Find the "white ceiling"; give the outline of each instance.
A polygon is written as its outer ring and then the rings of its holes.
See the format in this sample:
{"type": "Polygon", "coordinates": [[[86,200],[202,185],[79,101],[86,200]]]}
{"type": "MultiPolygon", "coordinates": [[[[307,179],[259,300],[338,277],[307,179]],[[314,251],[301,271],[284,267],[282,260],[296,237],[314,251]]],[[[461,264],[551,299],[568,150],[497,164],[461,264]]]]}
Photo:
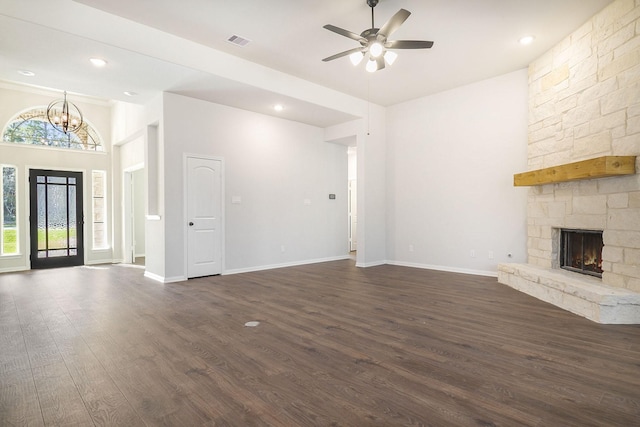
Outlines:
{"type": "Polygon", "coordinates": [[[612,1],[605,0],[381,0],[375,10],[376,27],[380,26],[402,7],[413,14],[389,39],[434,40],[434,48],[426,50],[397,50],[399,57],[394,65],[372,74],[366,72],[363,64],[354,68],[346,57],[325,63],[322,58],[358,46],[357,42],[323,29],[322,25],[331,24],[358,33],[371,26],[371,11],[364,0],[62,0],[0,0],[0,80],[56,89],[101,98],[144,103],[163,90],[324,127],[353,119],[358,108],[350,107],[363,100],[387,106],[524,68],[612,1]],[[109,62],[105,69],[95,69],[86,62],[89,56],[101,56],[109,62]],[[239,47],[227,42],[228,37],[234,34],[252,40],[246,47],[239,47]],[[532,45],[522,46],[516,41],[529,33],[537,38],[532,45]],[[276,102],[285,105],[283,113],[274,113],[271,108],[276,102]],[[26,69],[36,72],[34,77],[21,76],[16,71],[26,69]],[[136,92],[138,96],[130,98],[123,95],[124,90],[136,92]]]}

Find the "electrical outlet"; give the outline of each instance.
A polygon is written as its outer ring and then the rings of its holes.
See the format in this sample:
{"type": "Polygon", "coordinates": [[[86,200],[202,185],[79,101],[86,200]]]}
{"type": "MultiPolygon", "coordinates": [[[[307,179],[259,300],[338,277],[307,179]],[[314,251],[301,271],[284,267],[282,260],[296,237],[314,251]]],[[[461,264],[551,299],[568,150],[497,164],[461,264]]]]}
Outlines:
{"type": "Polygon", "coordinates": [[[476,253],[474,249],[473,248],[470,252],[470,256],[471,258],[475,258],[476,257],[476,253]]]}
{"type": "Polygon", "coordinates": [[[490,250],[488,254],[488,258],[490,259],[494,259],[494,251],[490,250]]]}
{"type": "Polygon", "coordinates": [[[285,251],[285,246],[283,245],[281,245],[281,249],[280,247],[282,253],[286,252],[285,251]]]}
{"type": "Polygon", "coordinates": [[[414,246],[415,245],[411,244],[409,246],[409,252],[413,252],[414,250],[414,246]]]}

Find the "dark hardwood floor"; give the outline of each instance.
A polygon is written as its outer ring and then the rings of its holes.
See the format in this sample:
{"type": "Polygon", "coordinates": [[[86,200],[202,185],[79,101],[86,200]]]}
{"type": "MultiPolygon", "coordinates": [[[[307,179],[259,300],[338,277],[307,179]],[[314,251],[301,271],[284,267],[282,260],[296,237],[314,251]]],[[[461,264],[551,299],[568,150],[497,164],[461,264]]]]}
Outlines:
{"type": "Polygon", "coordinates": [[[250,273],[212,277],[165,285],[143,278],[143,268],[123,265],[67,268],[0,275],[0,425],[245,426],[635,426],[640,425],[640,326],[598,325],[497,283],[496,279],[392,266],[357,269],[350,260],[250,273]],[[245,327],[247,321],[260,321],[258,327],[245,327]]]}

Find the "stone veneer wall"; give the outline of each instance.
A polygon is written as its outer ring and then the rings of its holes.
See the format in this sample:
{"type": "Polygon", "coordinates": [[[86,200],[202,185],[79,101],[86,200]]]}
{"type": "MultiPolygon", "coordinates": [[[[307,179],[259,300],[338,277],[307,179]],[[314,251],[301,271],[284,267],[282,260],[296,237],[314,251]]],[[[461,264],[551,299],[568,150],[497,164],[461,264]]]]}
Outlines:
{"type": "MultiPolygon", "coordinates": [[[[538,169],[606,155],[640,155],[640,0],[616,0],[529,67],[530,102],[528,161],[529,170],[538,169]]],[[[556,267],[557,228],[604,229],[603,284],[640,292],[640,156],[635,166],[637,173],[631,176],[578,181],[532,187],[529,194],[528,207],[528,264],[547,268],[556,267]]]]}

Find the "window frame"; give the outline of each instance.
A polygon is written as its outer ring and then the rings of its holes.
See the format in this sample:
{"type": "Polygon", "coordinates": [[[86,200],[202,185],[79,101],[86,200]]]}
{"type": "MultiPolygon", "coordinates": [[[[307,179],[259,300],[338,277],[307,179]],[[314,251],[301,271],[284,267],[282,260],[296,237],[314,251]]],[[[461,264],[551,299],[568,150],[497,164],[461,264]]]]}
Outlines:
{"type": "Polygon", "coordinates": [[[18,183],[19,177],[17,165],[5,164],[0,164],[0,257],[20,256],[21,252],[20,253],[19,235],[20,227],[19,204],[18,183]],[[4,212],[5,210],[4,187],[4,168],[11,168],[14,172],[14,188],[13,190],[15,202],[15,251],[13,252],[5,253],[5,216],[4,212]]]}
{"type": "Polygon", "coordinates": [[[95,170],[91,170],[91,196],[92,216],[91,220],[92,228],[92,250],[106,250],[110,249],[108,234],[108,208],[107,204],[108,200],[107,195],[107,170],[95,170]],[[101,246],[97,238],[96,225],[98,224],[102,224],[101,236],[104,243],[101,246]],[[101,195],[96,195],[96,176],[100,176],[102,181],[101,186],[101,195]],[[98,200],[102,200],[102,216],[100,221],[98,215],[96,204],[98,200]]]}
{"type": "MultiPolygon", "coordinates": [[[[94,153],[106,153],[106,148],[103,139],[93,124],[84,117],[83,124],[79,131],[70,133],[74,139],[72,140],[71,136],[67,136],[65,141],[64,133],[51,125],[46,117],[46,106],[36,106],[25,109],[13,116],[5,124],[3,128],[0,141],[3,143],[27,147],[36,147],[54,149],[70,150],[75,152],[94,153]],[[11,128],[14,123],[21,122],[15,127],[19,127],[30,121],[35,122],[42,122],[42,132],[46,136],[53,132],[52,135],[60,135],[60,137],[49,140],[41,139],[38,143],[34,137],[27,141],[16,141],[15,138],[8,138],[9,134],[13,132],[11,128]]],[[[15,133],[10,136],[15,137],[15,133]]]]}

